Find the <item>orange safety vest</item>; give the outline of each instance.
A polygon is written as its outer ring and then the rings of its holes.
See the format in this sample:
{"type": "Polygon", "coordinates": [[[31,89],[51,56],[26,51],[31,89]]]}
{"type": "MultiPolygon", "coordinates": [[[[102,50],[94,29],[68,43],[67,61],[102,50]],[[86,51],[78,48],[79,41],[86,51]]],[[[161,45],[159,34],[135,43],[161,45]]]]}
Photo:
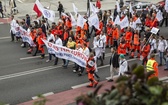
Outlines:
{"type": "Polygon", "coordinates": [[[65,31],[63,37],[63,39],[64,41],[68,39],[68,32],[65,31]]]}
{"type": "Polygon", "coordinates": [[[119,36],[118,28],[114,28],[116,29],[113,29],[112,35],[113,39],[118,40],[119,36]]]}
{"type": "Polygon", "coordinates": [[[95,70],[95,64],[93,64],[94,66],[90,66],[89,62],[90,64],[90,62],[95,63],[96,63],[94,58],[92,57],[91,59],[91,57],[87,60],[86,65],[87,72],[94,71],[95,70]]]}
{"type": "Polygon", "coordinates": [[[125,35],[125,40],[127,41],[131,41],[132,36],[132,32],[126,32],[125,35]]]}
{"type": "Polygon", "coordinates": [[[133,41],[134,45],[139,45],[140,44],[139,41],[139,35],[138,34],[134,34],[134,38],[133,41]]]}

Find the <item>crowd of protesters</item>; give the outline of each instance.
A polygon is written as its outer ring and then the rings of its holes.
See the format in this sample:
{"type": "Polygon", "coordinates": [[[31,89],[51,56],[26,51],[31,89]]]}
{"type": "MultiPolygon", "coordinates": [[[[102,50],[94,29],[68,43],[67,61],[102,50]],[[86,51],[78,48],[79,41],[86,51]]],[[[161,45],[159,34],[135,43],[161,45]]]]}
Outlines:
{"type": "MultiPolygon", "coordinates": [[[[116,5],[114,11],[110,10],[106,10],[102,12],[101,8],[101,4],[99,0],[98,1],[95,6],[100,9],[97,14],[99,18],[99,30],[93,26],[89,26],[88,20],[86,21],[83,28],[79,26],[75,26],[75,31],[73,31],[73,28],[70,14],[66,13],[66,16],[61,14],[64,12],[63,6],[60,1],[58,10],[60,17],[59,21],[49,24],[47,19],[43,18],[41,19],[37,18],[32,21],[27,13],[26,18],[19,22],[13,18],[15,17],[12,15],[11,28],[11,35],[12,41],[19,41],[22,39],[19,37],[17,37],[17,31],[13,28],[13,24],[17,24],[21,26],[30,33],[30,35],[36,45],[36,47],[31,46],[24,42],[23,41],[21,47],[28,47],[27,53],[36,56],[39,52],[42,58],[44,58],[47,51],[44,51],[44,43],[41,39],[46,39],[50,42],[57,44],[55,45],[65,46],[71,49],[77,50],[84,53],[89,59],[87,63],[88,73],[88,77],[92,84],[88,85],[90,86],[97,85],[97,81],[94,78],[94,74],[98,79],[100,78],[95,72],[93,73],[89,72],[89,70],[96,69],[97,65],[93,67],[92,63],[89,63],[89,60],[92,62],[98,62],[100,59],[100,66],[104,66],[105,52],[107,48],[111,48],[112,54],[110,61],[110,65],[113,65],[110,67],[111,73],[112,78],[108,81],[113,81],[114,70],[119,72],[119,75],[123,75],[124,72],[128,70],[128,63],[124,61],[126,61],[125,56],[129,56],[129,58],[134,58],[134,57],[138,58],[142,60],[142,65],[146,65],[149,58],[151,54],[159,52],[159,59],[160,57],[159,66],[160,66],[166,63],[166,67],[165,70],[168,70],[168,57],[167,49],[168,45],[166,40],[163,36],[158,33],[156,34],[152,34],[151,31],[152,28],[162,26],[164,21],[167,28],[167,13],[162,6],[158,5],[153,8],[153,5],[150,5],[145,9],[138,13],[135,8],[132,8],[134,13],[130,13],[127,9],[123,9],[119,12],[117,12],[117,7],[116,5]],[[125,16],[129,16],[129,22],[130,22],[129,26],[123,29],[120,29],[119,25],[113,23],[119,15],[121,22],[125,16]],[[163,20],[159,21],[157,20],[156,15],[160,10],[163,14],[163,20]],[[139,17],[141,23],[136,24],[136,27],[133,28],[132,25],[139,17]],[[93,45],[93,48],[90,48],[91,44],[93,45]],[[164,59],[164,63],[163,64],[162,59],[164,59]],[[94,37],[92,41],[90,40],[94,37]],[[119,61],[118,56],[120,59],[119,61]]],[[[80,77],[84,72],[84,68],[80,66],[75,63],[73,72],[77,72],[80,77]]],[[[56,58],[55,59],[54,65],[58,65],[58,60],[59,58],[54,55],[49,53],[49,58],[46,62],[52,61],[52,57],[56,58]]],[[[69,60],[63,59],[63,67],[66,68],[68,67],[69,60]]],[[[86,13],[83,17],[87,20],[89,16],[86,13]]]]}

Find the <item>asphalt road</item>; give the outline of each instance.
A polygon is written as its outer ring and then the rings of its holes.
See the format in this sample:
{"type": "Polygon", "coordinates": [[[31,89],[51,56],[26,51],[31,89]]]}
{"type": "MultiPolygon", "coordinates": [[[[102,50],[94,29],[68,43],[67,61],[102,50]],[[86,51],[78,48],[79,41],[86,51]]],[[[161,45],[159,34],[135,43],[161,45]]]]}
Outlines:
{"type": "MultiPolygon", "coordinates": [[[[0,102],[2,102],[6,104],[15,105],[19,103],[20,103],[31,100],[33,96],[37,96],[38,94],[42,94],[50,92],[56,93],[67,90],[71,89],[71,87],[77,85],[82,84],[88,82],[88,80],[86,74],[80,77],[79,78],[76,74],[72,72],[73,68],[73,63],[70,64],[67,69],[62,68],[62,60],[59,60],[59,64],[57,66],[53,66],[54,62],[50,62],[48,63],[44,62],[49,58],[47,57],[44,59],[40,59],[40,57],[36,57],[34,58],[30,55],[26,54],[27,48],[22,48],[20,47],[21,43],[19,42],[10,42],[9,25],[5,24],[2,25],[0,25],[0,79],[0,102]]],[[[106,59],[104,60],[105,66],[100,67],[98,73],[101,78],[101,82],[102,81],[106,80],[106,77],[109,77],[109,65],[108,67],[110,55],[109,53],[110,51],[111,50],[107,49],[106,54],[106,59]]],[[[162,27],[161,30],[160,34],[166,37],[167,33],[166,27],[162,27]]],[[[141,61],[135,59],[130,61],[129,64],[137,63],[141,64],[141,61]]]]}

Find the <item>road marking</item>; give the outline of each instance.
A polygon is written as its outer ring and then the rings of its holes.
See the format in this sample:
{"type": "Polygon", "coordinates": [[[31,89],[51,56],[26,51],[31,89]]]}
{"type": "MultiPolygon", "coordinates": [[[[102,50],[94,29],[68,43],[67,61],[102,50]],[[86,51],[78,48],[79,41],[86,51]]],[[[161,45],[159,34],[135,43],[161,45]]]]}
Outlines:
{"type": "Polygon", "coordinates": [[[36,69],[31,70],[22,72],[12,74],[1,76],[0,75],[0,80],[10,79],[16,77],[27,75],[36,73],[44,71],[48,71],[54,69],[62,67],[62,65],[58,65],[58,66],[53,67],[55,66],[50,66],[36,69]]]}
{"type": "MultiPolygon", "coordinates": [[[[119,75],[114,75],[113,78],[117,78],[118,76],[119,75]]],[[[112,79],[111,77],[106,77],[107,80],[112,79]]]]}
{"type": "Polygon", "coordinates": [[[163,81],[168,80],[168,76],[164,77],[158,79],[161,81],[163,81]]]}
{"type": "Polygon", "coordinates": [[[89,81],[88,83],[84,83],[79,85],[73,86],[70,88],[74,89],[82,87],[89,85],[89,81]]]}
{"type": "MultiPolygon", "coordinates": [[[[20,58],[20,60],[26,60],[31,59],[40,58],[42,56],[30,56],[32,57],[28,57],[20,58]]],[[[50,55],[47,55],[49,54],[45,55],[46,57],[50,55]]]]}
{"type": "MultiPolygon", "coordinates": [[[[52,92],[48,92],[50,93],[46,93],[41,96],[47,97],[45,96],[48,96],[55,94],[52,92]]],[[[34,100],[40,98],[37,96],[35,96],[31,98],[34,100]]]]}
{"type": "Polygon", "coordinates": [[[0,37],[0,40],[4,39],[8,39],[12,37],[0,37]]]}
{"type": "Polygon", "coordinates": [[[4,24],[4,22],[0,22],[0,24],[4,24]]]}

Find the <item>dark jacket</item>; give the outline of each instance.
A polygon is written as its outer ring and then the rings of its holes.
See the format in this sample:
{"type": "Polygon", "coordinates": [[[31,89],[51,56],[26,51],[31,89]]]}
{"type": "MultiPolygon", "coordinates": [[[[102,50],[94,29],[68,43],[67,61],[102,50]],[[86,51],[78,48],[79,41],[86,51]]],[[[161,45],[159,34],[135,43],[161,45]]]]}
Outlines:
{"type": "Polygon", "coordinates": [[[114,68],[119,68],[119,56],[116,52],[113,56],[113,59],[111,55],[110,62],[110,66],[112,64],[114,68]]]}
{"type": "Polygon", "coordinates": [[[41,27],[43,33],[46,35],[46,27],[43,23],[41,27]]]}
{"type": "Polygon", "coordinates": [[[63,5],[60,3],[58,7],[58,10],[57,11],[63,12],[63,5]]]}

